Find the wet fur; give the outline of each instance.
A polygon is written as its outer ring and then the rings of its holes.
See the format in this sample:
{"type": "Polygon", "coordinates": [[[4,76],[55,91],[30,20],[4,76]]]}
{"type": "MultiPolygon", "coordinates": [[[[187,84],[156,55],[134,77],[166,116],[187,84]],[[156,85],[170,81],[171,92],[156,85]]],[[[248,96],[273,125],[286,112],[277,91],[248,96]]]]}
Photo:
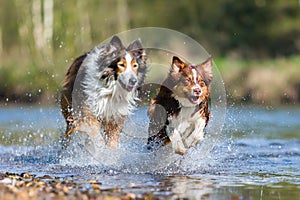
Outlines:
{"type": "Polygon", "coordinates": [[[151,105],[148,110],[148,114],[150,119],[149,128],[148,149],[156,149],[171,143],[176,153],[181,154],[185,154],[186,150],[203,139],[204,135],[204,129],[209,120],[210,114],[208,107],[210,94],[210,85],[212,78],[212,59],[210,58],[201,64],[197,65],[192,65],[182,61],[177,57],[173,57],[172,66],[168,75],[161,87],[156,97],[152,100],[151,105]],[[201,95],[196,97],[192,97],[193,91],[198,91],[199,87],[201,90],[201,95]],[[193,80],[196,80],[197,87],[195,87],[193,80]],[[194,99],[198,103],[191,103],[194,99]],[[192,88],[198,88],[191,91],[192,88]],[[192,76],[196,74],[196,77],[192,76]]]}
{"type": "Polygon", "coordinates": [[[135,107],[137,96],[137,90],[143,83],[147,69],[146,60],[146,55],[139,39],[134,41],[126,48],[122,44],[118,37],[114,36],[109,43],[101,46],[97,46],[89,52],[75,59],[68,71],[62,83],[61,102],[61,110],[67,125],[65,133],[66,141],[74,132],[85,133],[91,136],[95,136],[101,133],[107,146],[114,147],[118,144],[119,137],[125,120],[135,107]],[[130,55],[134,63],[139,66],[125,73],[125,67],[120,66],[120,62],[123,62],[125,55],[130,55]],[[128,80],[131,80],[132,85],[129,86],[128,80]]]}

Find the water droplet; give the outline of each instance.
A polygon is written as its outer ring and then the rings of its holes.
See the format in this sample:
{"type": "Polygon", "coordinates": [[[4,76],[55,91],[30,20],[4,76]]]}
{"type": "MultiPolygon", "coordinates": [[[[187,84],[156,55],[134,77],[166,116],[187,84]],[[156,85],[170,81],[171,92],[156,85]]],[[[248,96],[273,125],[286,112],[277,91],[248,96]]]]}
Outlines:
{"type": "Polygon", "coordinates": [[[62,48],[64,44],[64,42],[61,42],[59,46],[59,48],[62,48]]]}

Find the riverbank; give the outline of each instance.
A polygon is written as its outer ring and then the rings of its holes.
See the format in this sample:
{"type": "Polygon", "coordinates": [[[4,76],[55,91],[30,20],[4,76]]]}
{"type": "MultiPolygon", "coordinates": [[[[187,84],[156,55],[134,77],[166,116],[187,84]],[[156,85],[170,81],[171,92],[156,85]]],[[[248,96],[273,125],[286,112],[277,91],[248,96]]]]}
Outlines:
{"type": "Polygon", "coordinates": [[[44,175],[39,177],[35,175],[26,172],[18,174],[6,172],[2,172],[0,175],[0,196],[4,199],[21,199],[25,200],[46,199],[91,199],[112,200],[149,199],[153,199],[153,194],[139,194],[120,192],[114,189],[108,190],[100,189],[99,185],[101,185],[101,183],[95,180],[88,180],[80,184],[77,183],[70,178],[52,177],[48,175],[44,175]]]}
{"type": "MultiPolygon", "coordinates": [[[[268,104],[268,105],[291,104],[300,104],[300,56],[293,56],[295,57],[258,60],[247,60],[232,58],[216,58],[215,62],[224,80],[229,102],[241,103],[268,104]]],[[[33,63],[26,59],[21,63],[15,60],[14,63],[5,62],[1,63],[0,70],[0,100],[1,104],[27,103],[32,104],[40,104],[45,105],[54,104],[57,100],[59,96],[60,86],[64,76],[71,61],[64,63],[47,63],[43,65],[41,60],[33,63]]]]}
{"type": "Polygon", "coordinates": [[[245,60],[229,58],[223,59],[216,59],[216,63],[224,80],[228,99],[229,101],[238,102],[273,105],[284,104],[300,104],[300,56],[293,56],[295,57],[258,60],[245,60]]]}

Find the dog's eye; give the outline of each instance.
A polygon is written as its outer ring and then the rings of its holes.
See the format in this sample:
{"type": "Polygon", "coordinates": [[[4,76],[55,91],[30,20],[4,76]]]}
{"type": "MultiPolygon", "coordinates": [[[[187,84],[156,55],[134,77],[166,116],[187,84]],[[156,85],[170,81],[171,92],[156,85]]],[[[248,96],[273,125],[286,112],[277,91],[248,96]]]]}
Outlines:
{"type": "Polygon", "coordinates": [[[135,62],[133,65],[133,68],[137,68],[138,66],[137,62],[136,64],[135,62]]]}
{"type": "Polygon", "coordinates": [[[118,67],[124,68],[125,66],[123,62],[120,62],[116,65],[118,65],[118,67]]]}
{"type": "Polygon", "coordinates": [[[204,87],[205,85],[205,84],[202,80],[200,83],[200,87],[204,87]]]}
{"type": "Polygon", "coordinates": [[[184,85],[189,86],[190,84],[190,79],[189,78],[185,78],[184,82],[183,80],[184,85]]]}

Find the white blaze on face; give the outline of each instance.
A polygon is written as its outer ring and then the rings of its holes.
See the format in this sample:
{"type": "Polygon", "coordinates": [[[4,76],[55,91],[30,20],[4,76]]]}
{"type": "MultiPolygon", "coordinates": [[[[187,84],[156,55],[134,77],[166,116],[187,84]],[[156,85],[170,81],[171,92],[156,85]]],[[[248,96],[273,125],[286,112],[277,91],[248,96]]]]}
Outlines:
{"type": "Polygon", "coordinates": [[[200,86],[197,81],[197,73],[196,69],[192,69],[193,76],[193,80],[195,84],[196,85],[192,88],[200,88],[200,86]]]}
{"type": "Polygon", "coordinates": [[[133,57],[129,54],[131,53],[126,52],[125,58],[126,62],[126,70],[124,71],[130,71],[128,72],[132,71],[133,73],[132,68],[133,68],[132,63],[133,57]]]}
{"type": "Polygon", "coordinates": [[[137,71],[138,65],[136,61],[132,55],[128,52],[127,53],[126,51],[124,56],[118,64],[118,79],[122,87],[129,92],[133,90],[136,85],[137,81],[137,71]]]}

